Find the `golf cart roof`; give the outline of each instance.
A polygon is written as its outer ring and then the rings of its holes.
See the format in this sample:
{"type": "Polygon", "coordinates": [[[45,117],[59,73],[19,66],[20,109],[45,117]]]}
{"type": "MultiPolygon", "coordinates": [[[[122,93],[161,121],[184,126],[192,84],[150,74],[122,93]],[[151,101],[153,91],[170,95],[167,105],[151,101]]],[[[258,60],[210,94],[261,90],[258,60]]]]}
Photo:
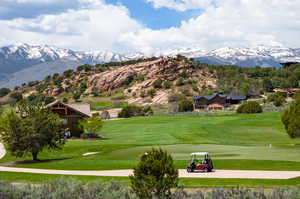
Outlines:
{"type": "Polygon", "coordinates": [[[191,156],[203,156],[208,155],[208,152],[194,152],[196,153],[191,153],[191,156]]]}

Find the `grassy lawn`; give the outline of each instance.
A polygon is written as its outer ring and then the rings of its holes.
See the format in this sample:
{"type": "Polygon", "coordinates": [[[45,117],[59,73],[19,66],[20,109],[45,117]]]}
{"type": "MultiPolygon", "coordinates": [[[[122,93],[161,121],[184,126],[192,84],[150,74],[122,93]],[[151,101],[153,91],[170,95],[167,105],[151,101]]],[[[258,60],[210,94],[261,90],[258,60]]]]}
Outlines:
{"type": "MultiPolygon", "coordinates": [[[[274,180],[252,179],[198,179],[184,178],[179,180],[179,184],[187,188],[215,187],[235,187],[238,185],[248,187],[261,187],[262,185],[266,188],[270,188],[278,186],[296,186],[300,185],[300,178],[297,178],[285,180],[274,180]]],[[[100,180],[105,182],[110,181],[115,181],[123,183],[129,186],[129,178],[125,177],[106,177],[84,176],[66,176],[58,175],[36,174],[21,173],[5,172],[0,172],[0,179],[6,181],[12,182],[27,183],[37,183],[44,182],[45,180],[49,181],[57,179],[62,177],[71,178],[81,181],[85,182],[94,181],[100,180]]]]}
{"type": "MultiPolygon", "coordinates": [[[[19,164],[18,167],[54,169],[83,170],[124,169],[133,168],[140,156],[144,151],[153,147],[161,147],[172,154],[178,168],[185,168],[190,152],[205,151],[210,152],[213,158],[216,169],[273,170],[300,170],[300,146],[295,144],[300,143],[298,139],[290,139],[285,132],[280,120],[280,113],[265,113],[256,115],[243,115],[209,116],[204,117],[196,116],[164,116],[142,117],[120,120],[110,121],[106,121],[101,132],[107,139],[103,140],[69,140],[62,151],[43,151],[40,155],[40,159],[59,160],[41,163],[29,164],[19,164]],[[87,152],[100,152],[96,155],[84,157],[81,155],[87,152]]],[[[17,159],[7,154],[4,159],[0,160],[1,163],[29,160],[30,157],[17,159]]]]}

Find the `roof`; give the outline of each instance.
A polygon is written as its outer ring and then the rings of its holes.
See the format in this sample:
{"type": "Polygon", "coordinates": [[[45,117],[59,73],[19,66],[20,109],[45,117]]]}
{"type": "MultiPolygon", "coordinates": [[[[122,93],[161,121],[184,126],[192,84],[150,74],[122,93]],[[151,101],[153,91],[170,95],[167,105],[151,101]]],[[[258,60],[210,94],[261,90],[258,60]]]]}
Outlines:
{"type": "Polygon", "coordinates": [[[195,153],[191,153],[191,156],[195,155],[198,156],[203,156],[208,155],[208,152],[193,152],[195,153]]]}
{"type": "Polygon", "coordinates": [[[51,107],[57,104],[61,104],[81,114],[85,116],[90,117],[92,116],[90,108],[90,104],[66,104],[62,102],[61,102],[58,100],[55,101],[47,105],[46,104],[46,108],[51,107]]]}
{"type": "Polygon", "coordinates": [[[210,100],[217,96],[219,96],[223,98],[234,100],[246,100],[247,98],[246,96],[240,95],[236,95],[220,94],[213,94],[215,95],[201,96],[196,96],[195,95],[194,100],[198,100],[202,98],[205,98],[206,100],[210,100]]]}

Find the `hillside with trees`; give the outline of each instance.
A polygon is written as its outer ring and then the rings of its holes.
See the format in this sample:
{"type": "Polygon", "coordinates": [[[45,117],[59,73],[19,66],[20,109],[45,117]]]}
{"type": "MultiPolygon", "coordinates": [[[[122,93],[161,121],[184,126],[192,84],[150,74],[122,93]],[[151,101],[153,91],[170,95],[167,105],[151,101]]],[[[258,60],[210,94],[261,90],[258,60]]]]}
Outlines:
{"type": "MultiPolygon", "coordinates": [[[[182,101],[187,100],[191,101],[193,96],[202,95],[210,95],[217,91],[230,94],[239,95],[245,95],[249,97],[256,97],[266,93],[272,92],[274,88],[298,88],[300,77],[300,64],[295,64],[285,68],[274,68],[226,66],[218,66],[205,64],[197,62],[179,55],[177,57],[155,58],[151,58],[125,62],[115,62],[103,64],[78,66],[77,70],[67,70],[62,74],[57,73],[51,76],[47,76],[43,81],[30,82],[19,86],[12,90],[4,88],[0,89],[0,104],[11,104],[24,98],[33,103],[50,103],[56,99],[58,99],[64,102],[72,103],[89,102],[94,110],[100,109],[119,108],[128,103],[145,106],[150,105],[170,105],[175,104],[179,105],[182,101]]],[[[286,101],[278,98],[274,101],[270,100],[275,105],[280,105],[286,101]]]]}

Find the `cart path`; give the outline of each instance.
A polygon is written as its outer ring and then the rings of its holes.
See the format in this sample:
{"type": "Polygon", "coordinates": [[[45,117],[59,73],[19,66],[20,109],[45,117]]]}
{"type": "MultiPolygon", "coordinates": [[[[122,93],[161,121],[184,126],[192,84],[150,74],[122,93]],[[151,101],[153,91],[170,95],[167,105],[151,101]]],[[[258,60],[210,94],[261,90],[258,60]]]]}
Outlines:
{"type": "Polygon", "coordinates": [[[6,151],[3,144],[0,142],[0,159],[1,159],[5,156],[6,152],[6,151]]]}
{"type": "MultiPolygon", "coordinates": [[[[181,169],[179,172],[179,177],[182,178],[230,178],[253,179],[289,179],[293,178],[300,177],[300,171],[262,171],[240,170],[217,170],[213,172],[209,173],[205,173],[201,172],[197,173],[187,173],[186,170],[181,169]]],[[[65,170],[58,170],[38,169],[22,168],[8,167],[4,167],[0,166],[0,172],[14,172],[25,173],[46,174],[67,175],[90,176],[99,176],[122,177],[127,177],[133,174],[133,170],[119,170],[87,171],[65,170]]]]}

